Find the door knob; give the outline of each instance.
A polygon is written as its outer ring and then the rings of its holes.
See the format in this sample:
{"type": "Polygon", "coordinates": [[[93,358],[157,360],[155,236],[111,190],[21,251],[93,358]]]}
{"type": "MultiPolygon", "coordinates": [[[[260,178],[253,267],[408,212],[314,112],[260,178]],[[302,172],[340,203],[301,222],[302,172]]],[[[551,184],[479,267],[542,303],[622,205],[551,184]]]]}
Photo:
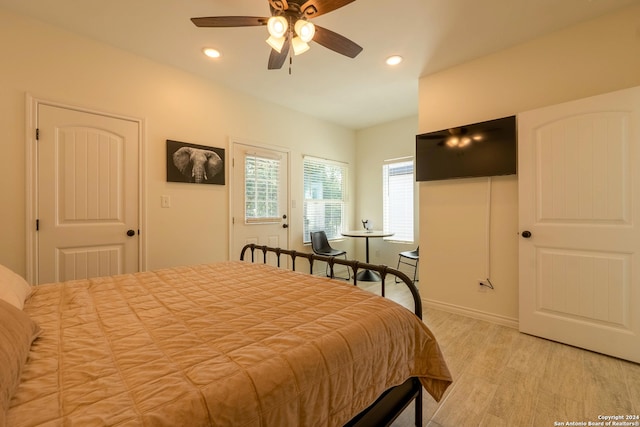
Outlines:
{"type": "Polygon", "coordinates": [[[284,223],[286,224],[282,224],[283,229],[284,228],[288,228],[289,227],[288,224],[284,223]]]}
{"type": "Polygon", "coordinates": [[[132,229],[130,229],[126,232],[127,236],[131,237],[135,235],[135,231],[132,229]]]}
{"type": "Polygon", "coordinates": [[[527,239],[531,237],[532,235],[530,231],[526,230],[522,232],[521,235],[523,238],[527,238],[527,239]]]}

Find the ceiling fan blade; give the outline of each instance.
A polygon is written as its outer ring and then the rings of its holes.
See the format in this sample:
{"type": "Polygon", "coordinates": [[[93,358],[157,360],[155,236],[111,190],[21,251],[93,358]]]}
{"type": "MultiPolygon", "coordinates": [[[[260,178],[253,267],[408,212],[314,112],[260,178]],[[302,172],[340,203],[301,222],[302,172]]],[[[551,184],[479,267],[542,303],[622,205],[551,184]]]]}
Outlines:
{"type": "Polygon", "coordinates": [[[294,1],[300,4],[300,9],[304,16],[310,18],[322,15],[342,7],[356,0],[309,0],[305,1],[303,0],[301,1],[294,1]]]}
{"type": "Polygon", "coordinates": [[[218,17],[207,17],[191,18],[191,20],[197,27],[234,27],[257,26],[266,25],[269,18],[261,17],[237,16],[220,16],[218,17]]]}
{"type": "Polygon", "coordinates": [[[283,46],[279,54],[275,49],[271,49],[271,51],[268,62],[268,69],[271,70],[277,69],[281,69],[289,53],[290,43],[290,38],[288,35],[283,46]]]}
{"type": "Polygon", "coordinates": [[[325,28],[315,25],[315,34],[312,40],[331,50],[351,58],[355,58],[363,49],[361,46],[343,36],[325,28]]]}

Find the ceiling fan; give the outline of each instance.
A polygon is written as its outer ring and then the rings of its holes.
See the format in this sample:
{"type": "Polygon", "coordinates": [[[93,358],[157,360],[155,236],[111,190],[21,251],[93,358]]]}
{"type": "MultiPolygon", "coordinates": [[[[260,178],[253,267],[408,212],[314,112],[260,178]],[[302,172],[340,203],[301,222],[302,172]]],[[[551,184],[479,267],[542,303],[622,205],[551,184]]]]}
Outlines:
{"type": "Polygon", "coordinates": [[[351,58],[355,58],[363,49],[361,46],[341,35],[329,30],[311,23],[310,19],[332,11],[351,3],[356,0],[268,0],[272,17],[227,16],[190,18],[197,27],[230,27],[261,26],[266,25],[269,33],[268,43],[272,48],[268,63],[268,69],[281,69],[291,49],[295,55],[303,53],[310,48],[308,44],[312,40],[329,49],[351,58]]]}

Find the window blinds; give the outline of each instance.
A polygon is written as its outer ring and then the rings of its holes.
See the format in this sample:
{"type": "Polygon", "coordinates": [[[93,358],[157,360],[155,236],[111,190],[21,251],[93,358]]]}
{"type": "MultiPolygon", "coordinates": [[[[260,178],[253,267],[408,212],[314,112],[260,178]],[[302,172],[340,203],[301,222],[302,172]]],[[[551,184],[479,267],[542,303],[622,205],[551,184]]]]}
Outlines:
{"type": "Polygon", "coordinates": [[[304,195],[304,206],[303,241],[306,243],[310,242],[310,232],[324,230],[329,239],[339,238],[343,229],[345,210],[346,169],[345,165],[318,158],[305,157],[303,163],[304,195]]]}
{"type": "Polygon", "coordinates": [[[267,222],[280,221],[279,194],[278,195],[280,171],[280,160],[247,153],[245,156],[245,222],[267,222]]]}
{"type": "Polygon", "coordinates": [[[413,159],[401,159],[403,160],[389,161],[383,165],[383,215],[384,229],[394,233],[393,237],[387,238],[397,241],[414,242],[414,166],[413,159]]]}

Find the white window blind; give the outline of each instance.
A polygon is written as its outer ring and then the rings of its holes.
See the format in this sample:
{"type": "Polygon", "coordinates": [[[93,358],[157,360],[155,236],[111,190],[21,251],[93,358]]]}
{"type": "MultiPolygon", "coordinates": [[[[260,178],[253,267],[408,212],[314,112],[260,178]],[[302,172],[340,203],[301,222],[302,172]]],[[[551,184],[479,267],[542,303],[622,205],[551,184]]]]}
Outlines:
{"type": "Polygon", "coordinates": [[[245,156],[245,223],[270,222],[280,222],[280,213],[278,192],[280,171],[280,160],[278,159],[264,157],[254,154],[247,153],[245,156]]]}
{"type": "Polygon", "coordinates": [[[303,242],[310,243],[310,232],[324,230],[329,239],[339,238],[343,229],[345,210],[346,165],[335,162],[305,156],[303,163],[304,199],[303,242]]]}
{"type": "Polygon", "coordinates": [[[414,242],[414,164],[413,159],[408,159],[404,159],[387,161],[383,166],[383,217],[384,229],[394,233],[392,237],[386,238],[398,241],[414,242]]]}

